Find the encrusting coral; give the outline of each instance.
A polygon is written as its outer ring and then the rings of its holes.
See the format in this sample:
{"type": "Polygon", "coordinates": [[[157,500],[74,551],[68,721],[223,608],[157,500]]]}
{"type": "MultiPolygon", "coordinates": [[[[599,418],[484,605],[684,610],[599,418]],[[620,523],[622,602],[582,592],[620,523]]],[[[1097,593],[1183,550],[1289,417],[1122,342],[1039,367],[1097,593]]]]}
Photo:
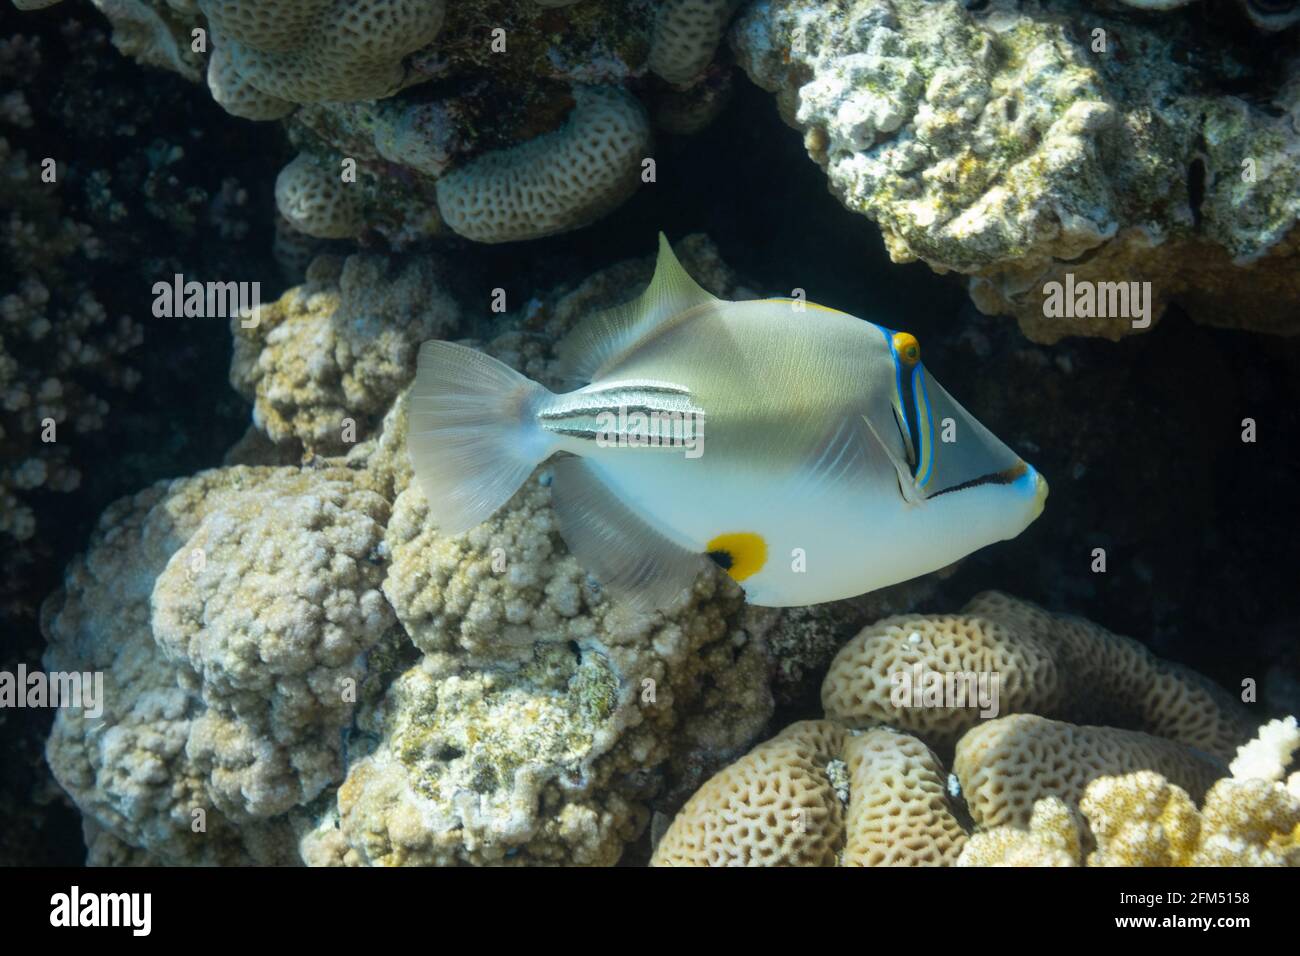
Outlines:
{"type": "Polygon", "coordinates": [[[1296,264],[1300,202],[1300,141],[1294,120],[1299,88],[1294,62],[1273,64],[1256,46],[1208,28],[1188,11],[1111,14],[1086,1],[1050,5],[999,0],[979,5],[919,0],[756,0],[743,11],[730,36],[739,64],[756,84],[774,93],[782,119],[803,133],[808,153],[827,172],[830,188],[846,207],[877,222],[894,261],[923,260],[938,271],[968,274],[972,300],[984,312],[1014,314],[1028,337],[1047,343],[1078,333],[1117,338],[1148,326],[1171,300],[1205,323],[1258,331],[1295,332],[1300,290],[1296,264]],[[1100,285],[1099,302],[1047,315],[1048,284],[1100,285]],[[1143,315],[1128,298],[1130,279],[1150,284],[1143,315]],[[1240,90],[1250,85],[1250,98],[1215,89],[1240,90]]]}
{"type": "Polygon", "coordinates": [[[253,421],[273,442],[298,447],[309,454],[341,454],[352,444],[368,439],[414,372],[416,352],[421,341],[441,337],[459,324],[461,308],[444,287],[437,262],[425,256],[397,268],[381,257],[359,254],[340,260],[326,256],[315,261],[305,284],[289,290],[279,301],[263,305],[255,325],[239,315],[231,318],[234,349],[229,377],[233,386],[253,402],[253,421]]]}
{"type": "Polygon", "coordinates": [[[827,715],[851,726],[892,725],[916,734],[938,747],[948,748],[981,721],[981,704],[972,686],[964,704],[943,707],[915,706],[914,699],[931,680],[940,687],[969,675],[994,675],[997,681],[997,707],[1000,714],[1028,713],[1080,722],[1098,722],[1133,727],[1186,744],[1226,761],[1252,730],[1240,707],[1226,692],[1185,667],[1159,659],[1134,639],[1114,634],[1080,617],[1052,614],[1030,603],[994,591],[977,595],[956,615],[900,615],[870,624],[838,652],[823,683],[822,702],[827,715]],[[906,677],[908,693],[895,693],[906,677]]]}

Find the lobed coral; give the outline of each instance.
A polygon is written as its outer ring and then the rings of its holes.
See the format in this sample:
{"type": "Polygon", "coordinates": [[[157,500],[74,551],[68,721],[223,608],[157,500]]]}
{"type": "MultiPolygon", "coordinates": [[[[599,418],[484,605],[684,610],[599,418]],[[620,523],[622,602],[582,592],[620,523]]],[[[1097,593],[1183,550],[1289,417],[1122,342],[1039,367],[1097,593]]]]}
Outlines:
{"type": "Polygon", "coordinates": [[[957,858],[966,836],[948,805],[943,773],[932,753],[918,739],[881,728],[856,737],[831,720],[797,722],[711,778],[683,807],[659,842],[651,862],[659,866],[805,866],[946,865],[957,858]]]}
{"type": "Polygon", "coordinates": [[[744,11],[730,36],[740,64],[754,82],[775,94],[782,119],[802,132],[809,155],[827,171],[830,188],[846,207],[877,221],[894,261],[922,260],[938,271],[965,273],[975,305],[985,312],[1013,314],[1028,337],[1047,344],[1077,333],[1117,338],[1148,326],[1171,301],[1207,323],[1272,332],[1296,331],[1296,222],[1300,207],[1294,64],[1280,66],[1281,81],[1253,47],[1207,32],[1183,12],[1113,17],[1084,2],[1052,7],[998,0],[971,10],[959,3],[912,0],[757,0],[744,11]],[[1103,302],[1049,317],[1045,306],[1050,282],[1101,285],[1103,302]],[[1150,283],[1149,315],[1118,298],[1132,280],[1150,283]],[[1253,100],[1214,89],[1239,89],[1254,84],[1253,100]]]}
{"type": "Polygon", "coordinates": [[[208,76],[214,99],[233,112],[255,119],[271,118],[277,103],[290,110],[295,103],[366,100],[390,96],[411,79],[403,58],[435,41],[442,26],[446,9],[442,0],[366,0],[360,3],[340,0],[291,0],[268,4],[265,0],[196,0],[211,28],[214,53],[208,76]]]}
{"type": "Polygon", "coordinates": [[[1088,784],[1094,779],[1144,770],[1157,771],[1199,797],[1223,772],[1222,764],[1181,743],[1147,734],[1110,727],[1078,726],[1023,713],[996,719],[967,731],[958,744],[953,766],[973,822],[985,828],[1029,822],[1038,799],[1051,795],[1072,807],[1078,804],[1088,784]]]}
{"type": "Polygon", "coordinates": [[[439,208],[446,225],[459,234],[479,242],[503,242],[535,238],[580,227],[598,218],[623,201],[638,186],[643,162],[650,148],[650,128],[643,109],[633,97],[618,88],[574,88],[574,107],[563,127],[512,148],[490,152],[441,177],[436,183],[439,208]]]}
{"type": "Polygon", "coordinates": [[[1133,726],[1187,744],[1226,761],[1251,731],[1241,708],[1227,693],[1190,670],[1158,658],[1139,643],[1072,615],[1053,615],[1032,604],[997,592],[985,592],[973,598],[958,614],[889,617],[867,627],[843,647],[832,662],[821,691],[826,715],[854,726],[896,725],[946,749],[981,722],[981,704],[973,686],[964,705],[938,707],[913,704],[927,680],[946,685],[971,678],[995,681],[997,714],[1030,713],[1082,722],[1102,721],[1119,726],[1133,726]]]}
{"type": "Polygon", "coordinates": [[[55,777],[90,820],[119,839],[172,862],[283,861],[292,857],[290,831],[280,815],[314,797],[339,774],[339,729],[348,723],[356,696],[348,689],[365,678],[364,652],[393,622],[378,588],[383,569],[372,559],[388,509],[382,498],[357,486],[348,470],[234,467],[161,484],[114,504],[104,515],[86,554],[69,568],[64,587],[45,603],[42,625],[50,645],[45,664],[52,671],[104,671],[108,694],[99,717],[71,707],[59,710],[46,750],[55,777]]]}

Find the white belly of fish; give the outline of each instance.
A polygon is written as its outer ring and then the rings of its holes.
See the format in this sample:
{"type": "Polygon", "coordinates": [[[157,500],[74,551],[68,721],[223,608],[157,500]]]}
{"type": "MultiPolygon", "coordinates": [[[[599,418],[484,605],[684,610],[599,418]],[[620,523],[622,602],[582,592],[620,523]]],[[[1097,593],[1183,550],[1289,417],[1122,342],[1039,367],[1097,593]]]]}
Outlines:
{"type": "Polygon", "coordinates": [[[839,598],[895,583],[927,570],[888,543],[908,540],[903,534],[903,501],[894,509],[869,501],[865,488],[844,487],[810,499],[801,494],[797,477],[767,474],[704,456],[694,460],[663,449],[608,448],[592,450],[584,456],[621,500],[661,534],[692,553],[710,553],[716,541],[737,535],[757,535],[765,552],[761,567],[739,579],[751,603],[766,606],[806,605],[839,598]]]}

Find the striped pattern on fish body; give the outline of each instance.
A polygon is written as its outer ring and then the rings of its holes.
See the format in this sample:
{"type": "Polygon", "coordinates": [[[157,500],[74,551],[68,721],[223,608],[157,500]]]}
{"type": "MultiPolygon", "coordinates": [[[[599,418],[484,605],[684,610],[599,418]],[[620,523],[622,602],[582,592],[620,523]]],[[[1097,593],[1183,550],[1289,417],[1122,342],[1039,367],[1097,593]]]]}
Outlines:
{"type": "Polygon", "coordinates": [[[558,350],[574,376],[588,385],[556,395],[484,355],[447,343],[426,343],[412,400],[410,445],[413,466],[441,528],[465,531],[503,504],[538,462],[554,456],[553,499],[565,541],[596,578],[620,599],[645,608],[662,606],[693,581],[707,555],[739,582],[752,603],[774,606],[808,604],[848,597],[941,568],[976,549],[1017,534],[1040,513],[1047,490],[1042,478],[959,406],[925,371],[913,338],[831,309],[783,300],[732,302],[715,299],[689,279],[662,237],[655,279],[638,300],[587,320],[558,350]],[[943,444],[935,431],[945,421],[955,426],[956,442],[943,444]]]}

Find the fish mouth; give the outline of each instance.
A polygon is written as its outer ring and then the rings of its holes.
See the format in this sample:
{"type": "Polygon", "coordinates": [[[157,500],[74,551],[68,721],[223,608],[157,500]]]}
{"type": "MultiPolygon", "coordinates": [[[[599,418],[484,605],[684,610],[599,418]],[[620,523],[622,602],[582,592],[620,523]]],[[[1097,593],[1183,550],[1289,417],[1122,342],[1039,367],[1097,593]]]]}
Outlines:
{"type": "Polygon", "coordinates": [[[1030,524],[1039,517],[1044,510],[1049,491],[1048,483],[1043,476],[1030,466],[1024,465],[1033,474],[1033,499],[1029,520],[1030,524]]]}

